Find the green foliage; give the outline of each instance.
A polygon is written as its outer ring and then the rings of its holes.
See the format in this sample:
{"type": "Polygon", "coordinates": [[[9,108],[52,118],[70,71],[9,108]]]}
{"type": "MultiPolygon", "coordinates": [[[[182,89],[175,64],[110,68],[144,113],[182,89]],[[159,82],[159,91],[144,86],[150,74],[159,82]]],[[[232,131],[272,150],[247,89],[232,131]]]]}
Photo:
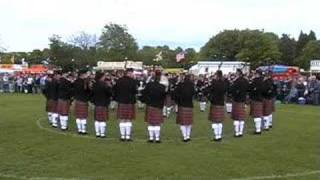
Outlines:
{"type": "Polygon", "coordinates": [[[312,40],[314,41],[309,41],[303,49],[300,56],[295,60],[295,64],[302,68],[306,69],[305,70],[309,69],[310,65],[310,60],[316,59],[320,59],[320,41],[318,41],[312,40]]]}
{"type": "Polygon", "coordinates": [[[117,24],[111,24],[104,25],[104,29],[101,36],[100,35],[99,50],[103,55],[104,53],[105,59],[103,60],[112,61],[124,61],[125,59],[132,60],[136,60],[137,58],[138,45],[137,45],[136,41],[131,34],[129,34],[126,26],[119,25],[117,24]]]}
{"type": "Polygon", "coordinates": [[[296,46],[297,44],[294,38],[289,38],[291,37],[287,34],[283,34],[280,40],[279,45],[279,49],[281,53],[282,54],[280,59],[282,64],[290,65],[294,65],[294,60],[296,56],[296,46]]]}
{"type": "Polygon", "coordinates": [[[279,50],[278,43],[278,38],[276,34],[270,33],[266,33],[262,31],[256,30],[250,30],[226,30],[220,33],[213,37],[207,42],[205,46],[201,48],[200,55],[200,59],[222,60],[226,60],[233,61],[237,60],[249,62],[254,66],[256,66],[266,61],[271,62],[275,62],[279,60],[281,54],[279,50]]]}

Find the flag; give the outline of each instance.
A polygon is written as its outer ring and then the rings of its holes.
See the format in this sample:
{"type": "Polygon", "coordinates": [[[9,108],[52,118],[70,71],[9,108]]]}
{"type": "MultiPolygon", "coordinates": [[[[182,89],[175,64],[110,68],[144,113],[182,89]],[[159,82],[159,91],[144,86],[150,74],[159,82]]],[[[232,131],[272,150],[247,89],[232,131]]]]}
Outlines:
{"type": "Polygon", "coordinates": [[[160,51],[157,55],[156,53],[155,59],[154,57],[153,61],[158,62],[163,60],[162,53],[162,51],[160,51]]]}
{"type": "Polygon", "coordinates": [[[178,62],[178,63],[185,59],[185,53],[183,52],[181,52],[177,54],[176,57],[176,62],[178,62]]]}

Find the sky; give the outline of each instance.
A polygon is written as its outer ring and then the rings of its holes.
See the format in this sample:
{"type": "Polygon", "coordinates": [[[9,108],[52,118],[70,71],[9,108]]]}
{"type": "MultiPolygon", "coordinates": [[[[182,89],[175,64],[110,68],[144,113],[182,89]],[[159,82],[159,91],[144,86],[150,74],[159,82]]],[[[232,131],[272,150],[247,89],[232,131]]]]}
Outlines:
{"type": "Polygon", "coordinates": [[[283,33],[288,33],[293,37],[297,38],[301,30],[308,32],[313,29],[316,34],[320,36],[320,23],[319,25],[320,14],[319,10],[320,4],[320,0],[0,0],[0,46],[5,47],[8,52],[15,51],[31,51],[34,49],[42,49],[48,47],[48,38],[54,34],[59,34],[65,41],[72,35],[84,31],[91,34],[100,35],[104,25],[111,22],[113,23],[124,24],[128,27],[129,33],[133,35],[141,48],[144,45],[168,45],[173,48],[180,46],[184,48],[191,47],[198,50],[214,35],[226,29],[259,29],[268,32],[274,32],[279,35],[283,33]]]}

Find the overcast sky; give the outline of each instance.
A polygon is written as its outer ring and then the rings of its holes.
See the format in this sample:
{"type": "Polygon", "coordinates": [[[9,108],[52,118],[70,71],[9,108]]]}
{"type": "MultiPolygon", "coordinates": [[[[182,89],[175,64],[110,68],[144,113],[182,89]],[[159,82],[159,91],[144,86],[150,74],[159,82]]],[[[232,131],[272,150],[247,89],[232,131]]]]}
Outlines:
{"type": "Polygon", "coordinates": [[[111,22],[122,24],[126,24],[130,32],[137,40],[140,47],[144,45],[160,45],[167,44],[172,47],[181,46],[185,48],[190,47],[198,49],[212,36],[225,29],[243,29],[247,28],[254,29],[261,29],[274,32],[280,35],[283,33],[288,33],[294,37],[298,36],[301,30],[309,32],[312,29],[320,36],[320,14],[319,10],[320,4],[320,0],[0,0],[0,43],[7,48],[7,51],[30,51],[34,49],[40,49],[48,47],[48,38],[53,34],[57,34],[66,39],[77,32],[84,31],[88,33],[100,35],[102,29],[105,24],[111,22]]]}

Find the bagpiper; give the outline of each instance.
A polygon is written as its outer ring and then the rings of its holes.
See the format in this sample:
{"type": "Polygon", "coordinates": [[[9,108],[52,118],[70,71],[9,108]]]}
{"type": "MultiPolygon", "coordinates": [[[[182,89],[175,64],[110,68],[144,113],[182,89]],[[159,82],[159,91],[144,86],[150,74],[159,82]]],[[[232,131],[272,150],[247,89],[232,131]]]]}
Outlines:
{"type": "Polygon", "coordinates": [[[227,89],[227,84],[222,75],[222,71],[218,70],[216,73],[214,78],[209,88],[209,99],[211,103],[211,105],[209,115],[209,120],[212,124],[211,125],[214,137],[214,141],[221,141],[222,139],[223,125],[222,123],[224,119],[225,115],[224,103],[225,101],[225,96],[227,89]]]}
{"type": "Polygon", "coordinates": [[[272,115],[274,104],[274,103],[273,99],[276,93],[275,94],[275,90],[276,92],[272,77],[270,72],[268,72],[265,77],[263,83],[263,94],[262,92],[263,100],[263,126],[264,130],[269,130],[270,126],[271,123],[272,125],[272,115]]]}
{"type": "Polygon", "coordinates": [[[232,105],[232,112],[231,116],[234,121],[234,125],[235,137],[242,137],[245,123],[246,116],[245,105],[247,93],[249,86],[248,80],[245,79],[241,70],[237,68],[236,74],[236,78],[231,87],[232,99],[233,100],[232,105]]]}
{"type": "Polygon", "coordinates": [[[70,106],[73,93],[73,87],[71,75],[66,71],[65,70],[62,74],[62,77],[60,77],[58,87],[58,104],[57,108],[59,116],[60,122],[60,129],[64,131],[68,129],[68,125],[69,113],[70,106]]]}
{"type": "Polygon", "coordinates": [[[117,80],[114,89],[114,97],[118,104],[117,115],[118,121],[119,119],[120,139],[122,141],[132,141],[131,136],[132,122],[135,118],[135,106],[137,90],[137,85],[135,79],[134,81],[133,69],[127,69],[125,73],[125,76],[122,77],[117,80]]]}
{"type": "Polygon", "coordinates": [[[180,125],[180,129],[183,137],[183,141],[186,142],[190,141],[191,132],[193,120],[193,97],[195,94],[195,89],[192,77],[191,75],[185,75],[184,80],[178,84],[178,85],[175,91],[175,100],[178,106],[178,110],[176,120],[176,124],[180,125]]]}
{"type": "Polygon", "coordinates": [[[106,122],[108,119],[109,115],[108,111],[108,107],[110,103],[112,92],[110,85],[108,85],[105,81],[105,76],[106,75],[101,72],[97,72],[95,76],[95,82],[93,83],[92,90],[92,94],[91,101],[94,105],[94,121],[96,137],[99,138],[105,138],[106,136],[106,126],[107,126],[106,122]]]}
{"type": "Polygon", "coordinates": [[[89,85],[88,74],[86,70],[80,70],[77,78],[74,83],[74,89],[75,109],[74,107],[76,122],[78,133],[79,134],[85,134],[87,133],[86,128],[87,124],[88,112],[88,102],[90,98],[90,90],[89,85]]]}
{"type": "Polygon", "coordinates": [[[263,88],[263,81],[262,72],[257,70],[252,81],[250,84],[249,91],[250,101],[251,99],[250,106],[250,114],[253,118],[255,126],[255,134],[261,134],[262,123],[263,111],[263,100],[262,96],[263,88]]]}
{"type": "Polygon", "coordinates": [[[149,82],[146,86],[144,90],[142,91],[143,99],[143,100],[146,104],[145,122],[149,125],[148,126],[147,128],[149,133],[149,138],[148,142],[152,143],[153,142],[160,143],[160,135],[161,125],[163,122],[163,117],[162,112],[166,95],[166,89],[165,85],[161,84],[160,85],[161,73],[160,71],[156,71],[154,81],[149,82]]]}

